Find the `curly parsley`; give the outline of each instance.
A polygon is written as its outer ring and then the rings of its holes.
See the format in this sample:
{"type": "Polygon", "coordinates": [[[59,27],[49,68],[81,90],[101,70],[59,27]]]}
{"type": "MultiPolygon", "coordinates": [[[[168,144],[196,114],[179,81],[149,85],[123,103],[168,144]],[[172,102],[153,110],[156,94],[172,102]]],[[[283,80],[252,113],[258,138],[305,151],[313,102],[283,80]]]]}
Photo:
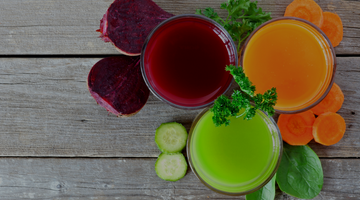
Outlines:
{"type": "MultiPolygon", "coordinates": [[[[276,104],[277,98],[276,88],[273,88],[267,91],[263,94],[255,94],[255,87],[245,75],[242,68],[231,65],[226,67],[226,70],[230,72],[240,87],[241,91],[235,89],[230,99],[224,95],[222,95],[215,100],[214,105],[210,110],[214,113],[213,120],[215,125],[220,127],[223,123],[227,126],[230,122],[229,117],[234,116],[239,117],[244,116],[244,119],[251,119],[256,113],[256,109],[260,109],[267,112],[270,116],[275,113],[273,106],[276,104]],[[243,113],[239,115],[240,110],[244,109],[243,113]]],[[[257,1],[253,2],[249,0],[230,0],[221,4],[220,8],[228,10],[228,15],[225,20],[218,16],[214,9],[209,7],[204,9],[204,11],[197,9],[195,14],[203,15],[212,19],[220,24],[227,30],[234,41],[238,43],[237,50],[239,50],[243,41],[250,35],[253,30],[263,23],[271,19],[270,12],[263,12],[261,8],[257,8],[257,1]]]]}
{"type": "Polygon", "coordinates": [[[257,108],[267,112],[269,115],[273,115],[275,111],[273,107],[276,104],[277,98],[276,88],[273,88],[267,91],[263,94],[255,94],[256,89],[249,79],[245,75],[242,68],[231,65],[226,67],[226,71],[230,71],[230,74],[233,75],[234,79],[240,87],[241,91],[235,89],[232,95],[232,99],[230,99],[224,95],[222,95],[215,100],[214,105],[210,110],[214,113],[213,121],[216,126],[221,126],[222,124],[229,125],[230,122],[229,117],[233,116],[238,117],[244,116],[244,119],[248,120],[255,116],[257,108]],[[244,111],[239,115],[240,110],[244,109],[244,111]]]}
{"type": "Polygon", "coordinates": [[[221,25],[227,30],[234,41],[238,43],[238,52],[242,42],[250,35],[253,30],[263,23],[271,19],[270,12],[263,12],[261,8],[257,8],[257,2],[252,2],[249,0],[230,0],[221,4],[220,8],[228,10],[228,15],[226,20],[220,18],[213,8],[207,7],[202,13],[201,9],[197,9],[195,14],[203,15],[212,19],[217,22],[221,25]]]}

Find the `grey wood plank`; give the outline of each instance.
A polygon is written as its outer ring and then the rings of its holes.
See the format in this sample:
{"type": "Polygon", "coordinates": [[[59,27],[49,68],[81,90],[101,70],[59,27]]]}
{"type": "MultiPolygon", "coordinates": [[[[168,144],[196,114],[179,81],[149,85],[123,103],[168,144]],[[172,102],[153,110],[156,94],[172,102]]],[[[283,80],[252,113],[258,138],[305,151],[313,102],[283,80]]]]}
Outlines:
{"type": "Polygon", "coordinates": [[[16,58],[10,59],[2,58],[0,62],[0,140],[0,155],[25,156],[116,156],[124,157],[158,156],[159,152],[154,141],[154,134],[157,126],[166,121],[177,121],[185,124],[188,129],[191,122],[198,111],[186,111],[173,108],[163,103],[151,96],[146,106],[136,115],[130,118],[118,118],[111,114],[97,104],[88,91],[86,81],[87,75],[92,65],[100,59],[20,59],[16,58]]]}
{"type": "MultiPolygon", "coordinates": [[[[99,27],[99,21],[105,13],[112,0],[105,0],[101,1],[95,0],[5,0],[0,2],[0,47],[0,55],[34,55],[55,54],[59,55],[68,54],[97,54],[119,54],[110,43],[105,43],[98,38],[99,34],[95,32],[99,27]]],[[[360,54],[360,2],[349,0],[316,0],[325,11],[330,11],[338,13],[342,19],[344,26],[344,39],[340,45],[336,50],[337,54],[360,54]]],[[[188,13],[194,13],[197,8],[203,8],[208,7],[219,8],[220,4],[226,0],[203,0],[199,1],[187,0],[154,0],[165,10],[176,15],[188,13]]],[[[279,17],[283,15],[286,7],[292,0],[260,0],[259,5],[263,10],[272,12],[272,17],[279,17]]],[[[225,12],[217,10],[221,16],[225,16],[225,12]]]]}
{"type": "MultiPolygon", "coordinates": [[[[155,158],[129,159],[130,158],[112,159],[50,159],[38,158],[32,159],[10,158],[0,158],[0,199],[5,200],[36,199],[76,200],[89,199],[97,200],[114,199],[246,199],[243,197],[235,197],[222,195],[214,192],[204,186],[189,169],[188,172],[184,178],[176,182],[172,182],[164,181],[158,178],[154,170],[155,158]]],[[[322,161],[324,172],[324,184],[321,193],[314,199],[360,199],[360,174],[358,170],[360,163],[360,159],[327,159],[322,161]]],[[[279,200],[288,199],[296,199],[277,190],[277,195],[275,199],[279,200]]]]}
{"type": "MultiPolygon", "coordinates": [[[[199,110],[192,111],[176,109],[160,101],[151,95],[149,100],[142,110],[134,116],[129,118],[118,118],[108,112],[96,103],[87,90],[86,79],[92,65],[101,58],[78,58],[64,59],[52,58],[0,58],[0,156],[58,156],[71,157],[75,156],[104,157],[157,157],[159,152],[154,141],[155,130],[161,123],[174,121],[184,124],[188,131],[192,122],[199,110]]],[[[339,112],[345,119],[347,124],[347,130],[345,136],[339,143],[329,147],[311,143],[310,146],[322,157],[360,157],[360,142],[359,138],[360,120],[358,116],[360,112],[360,95],[359,90],[360,82],[360,58],[347,57],[338,59],[338,70],[336,76],[336,81],[344,91],[345,99],[343,107],[339,112]]]]}

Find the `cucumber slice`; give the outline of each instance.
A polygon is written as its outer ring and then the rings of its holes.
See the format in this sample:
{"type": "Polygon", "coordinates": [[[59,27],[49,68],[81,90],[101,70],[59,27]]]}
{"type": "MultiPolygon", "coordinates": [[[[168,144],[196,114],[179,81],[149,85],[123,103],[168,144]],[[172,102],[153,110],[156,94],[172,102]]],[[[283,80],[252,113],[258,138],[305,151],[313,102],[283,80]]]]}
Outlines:
{"type": "Polygon", "coordinates": [[[159,126],[156,130],[155,137],[155,141],[158,147],[162,152],[167,153],[174,153],[179,152],[185,147],[188,135],[186,130],[184,126],[178,123],[174,122],[170,122],[168,123],[164,123],[159,126]]]}
{"type": "Polygon", "coordinates": [[[184,177],[186,173],[187,169],[187,163],[183,154],[181,153],[177,153],[171,154],[161,153],[158,158],[155,164],[155,170],[158,176],[162,179],[168,181],[176,181],[184,177]]]}

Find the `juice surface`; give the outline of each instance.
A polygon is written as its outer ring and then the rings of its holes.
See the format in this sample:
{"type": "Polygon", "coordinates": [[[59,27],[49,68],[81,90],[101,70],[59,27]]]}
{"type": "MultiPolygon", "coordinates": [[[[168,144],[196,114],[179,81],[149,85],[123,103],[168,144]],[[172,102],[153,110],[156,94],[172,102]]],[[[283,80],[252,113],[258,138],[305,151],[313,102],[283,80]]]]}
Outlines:
{"type": "Polygon", "coordinates": [[[245,73],[256,87],[256,92],[262,93],[271,88],[276,87],[278,95],[278,100],[275,109],[284,109],[301,106],[315,98],[323,88],[326,81],[328,65],[324,48],[320,43],[317,35],[305,28],[292,22],[295,20],[281,20],[282,22],[271,23],[258,30],[253,36],[249,42],[244,53],[243,64],[245,73]]]}
{"type": "Polygon", "coordinates": [[[212,180],[217,183],[211,186],[216,188],[223,187],[222,189],[231,191],[231,188],[239,187],[241,191],[242,186],[246,188],[246,184],[256,181],[263,181],[268,177],[263,177],[263,179],[255,180],[263,175],[269,168],[270,163],[273,158],[273,143],[271,134],[267,125],[258,114],[251,120],[243,120],[243,118],[231,118],[230,126],[215,127],[212,121],[212,112],[207,112],[196,125],[193,132],[192,141],[190,145],[191,157],[195,169],[204,180],[212,180]],[[216,184],[221,185],[216,187],[216,184]]]}
{"type": "Polygon", "coordinates": [[[225,43],[218,35],[219,30],[210,23],[206,23],[197,19],[185,19],[172,22],[164,27],[159,29],[152,37],[147,46],[144,62],[152,87],[163,97],[169,101],[179,105],[193,105],[210,103],[212,101],[225,91],[231,81],[229,73],[225,71],[225,67],[230,64],[230,56],[225,43]]]}

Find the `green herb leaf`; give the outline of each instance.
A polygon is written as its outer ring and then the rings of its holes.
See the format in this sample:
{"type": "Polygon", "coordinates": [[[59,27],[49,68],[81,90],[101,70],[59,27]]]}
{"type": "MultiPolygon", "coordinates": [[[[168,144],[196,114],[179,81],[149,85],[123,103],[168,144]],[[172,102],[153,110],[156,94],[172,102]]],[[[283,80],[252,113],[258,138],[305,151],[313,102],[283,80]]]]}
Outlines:
{"type": "Polygon", "coordinates": [[[274,200],[275,196],[275,185],[276,173],[275,176],[263,187],[255,192],[246,195],[246,200],[274,200]]]}
{"type": "Polygon", "coordinates": [[[203,15],[215,21],[221,25],[223,26],[224,24],[224,20],[218,16],[218,15],[214,10],[214,9],[209,7],[205,9],[203,13],[202,12],[200,9],[197,9],[195,14],[198,14],[203,15]]]}
{"type": "Polygon", "coordinates": [[[277,97],[276,88],[271,88],[270,90],[266,91],[263,95],[261,94],[257,94],[253,99],[254,102],[257,106],[257,108],[267,112],[271,116],[275,114],[275,111],[273,107],[275,106],[277,97]],[[275,98],[275,102],[274,100],[275,98]]]}
{"type": "Polygon", "coordinates": [[[226,71],[229,71],[231,75],[232,75],[234,79],[238,84],[243,92],[244,92],[252,97],[254,96],[254,93],[256,89],[255,86],[254,87],[248,78],[247,78],[241,67],[237,67],[233,65],[226,66],[226,71]]]}
{"type": "Polygon", "coordinates": [[[226,20],[221,19],[215,11],[211,8],[206,8],[203,13],[200,9],[196,9],[196,14],[201,14],[214,20],[219,23],[227,30],[234,41],[238,43],[238,51],[240,48],[241,44],[250,34],[253,30],[263,23],[271,19],[270,13],[263,12],[261,8],[257,8],[257,1],[253,2],[249,0],[229,0],[221,4],[220,8],[228,10],[228,15],[226,20]]]}
{"type": "MultiPolygon", "coordinates": [[[[257,109],[261,109],[271,115],[275,113],[273,106],[276,104],[277,98],[276,88],[267,91],[263,94],[255,94],[256,89],[245,75],[242,69],[232,65],[226,67],[226,70],[232,74],[236,82],[239,84],[241,91],[235,90],[232,96],[232,100],[223,95],[216,100],[212,109],[210,110],[214,113],[213,120],[215,125],[220,127],[223,123],[227,126],[230,122],[229,117],[234,116],[239,117],[243,116],[246,119],[250,119],[255,116],[257,109]],[[252,101],[256,105],[250,105],[252,101]],[[245,110],[240,114],[239,115],[240,110],[245,110]]],[[[220,18],[213,8],[206,8],[203,12],[199,9],[196,10],[196,14],[203,15],[212,19],[222,25],[227,30],[234,41],[238,43],[238,51],[239,51],[241,44],[251,33],[251,32],[261,24],[271,19],[270,13],[263,12],[261,8],[257,8],[257,1],[253,2],[249,0],[229,0],[221,4],[220,8],[228,11],[228,15],[225,21],[224,19],[220,18]]]]}
{"type": "Polygon", "coordinates": [[[292,146],[284,143],[284,147],[282,159],[278,170],[276,180],[278,184],[280,189],[284,192],[295,197],[306,199],[311,199],[317,196],[320,192],[322,188],[323,184],[323,172],[320,160],[314,151],[307,145],[303,146],[292,146]]]}
{"type": "Polygon", "coordinates": [[[273,115],[275,111],[273,107],[276,104],[277,98],[276,88],[273,88],[267,91],[263,94],[255,94],[256,88],[246,76],[242,68],[231,65],[230,66],[226,66],[226,70],[233,76],[235,81],[240,87],[241,91],[235,89],[232,95],[232,99],[222,95],[215,100],[214,105],[210,110],[214,113],[213,121],[216,126],[221,126],[222,124],[229,125],[230,122],[229,117],[239,117],[243,116],[244,119],[248,120],[255,116],[257,108],[267,112],[269,115],[273,115]],[[242,109],[243,111],[241,114],[239,113],[242,109]],[[251,104],[252,101],[255,104],[251,104]]]}
{"type": "Polygon", "coordinates": [[[228,3],[225,3],[227,2],[222,3],[220,8],[225,9],[228,11],[228,15],[229,15],[231,21],[234,21],[239,18],[242,13],[243,9],[245,11],[249,9],[250,5],[250,1],[248,0],[228,0],[228,3]]]}
{"type": "Polygon", "coordinates": [[[202,15],[202,13],[201,9],[196,9],[196,10],[195,14],[202,15]]]}
{"type": "Polygon", "coordinates": [[[239,108],[237,106],[233,105],[231,100],[227,97],[224,95],[222,95],[216,99],[214,103],[214,106],[210,109],[213,113],[214,112],[213,120],[215,125],[218,126],[223,125],[221,124],[229,125],[230,121],[228,118],[230,116],[234,116],[239,112],[239,108]]]}

